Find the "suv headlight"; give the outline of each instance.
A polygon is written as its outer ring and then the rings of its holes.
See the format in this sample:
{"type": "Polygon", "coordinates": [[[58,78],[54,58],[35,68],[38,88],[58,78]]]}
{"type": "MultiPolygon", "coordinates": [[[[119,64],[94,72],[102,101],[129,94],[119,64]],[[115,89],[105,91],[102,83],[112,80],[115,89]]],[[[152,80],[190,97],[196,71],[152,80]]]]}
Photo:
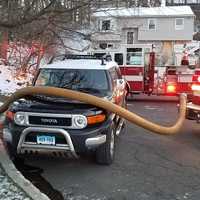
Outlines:
{"type": "Polygon", "coordinates": [[[81,129],[85,128],[87,125],[87,118],[85,116],[81,115],[74,115],[73,118],[74,128],[81,129]]]}
{"type": "Polygon", "coordinates": [[[17,125],[26,125],[26,118],[25,113],[21,112],[17,112],[14,117],[14,120],[17,125]]]}

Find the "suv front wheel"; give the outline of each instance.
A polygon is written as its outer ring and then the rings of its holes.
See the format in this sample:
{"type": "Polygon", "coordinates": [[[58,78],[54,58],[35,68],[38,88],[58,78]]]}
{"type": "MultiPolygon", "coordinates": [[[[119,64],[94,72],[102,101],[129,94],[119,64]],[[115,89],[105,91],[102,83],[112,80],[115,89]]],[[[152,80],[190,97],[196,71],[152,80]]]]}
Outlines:
{"type": "Polygon", "coordinates": [[[115,154],[115,127],[113,123],[107,133],[106,142],[102,145],[96,150],[96,162],[99,164],[105,165],[109,165],[113,162],[115,154]]]}

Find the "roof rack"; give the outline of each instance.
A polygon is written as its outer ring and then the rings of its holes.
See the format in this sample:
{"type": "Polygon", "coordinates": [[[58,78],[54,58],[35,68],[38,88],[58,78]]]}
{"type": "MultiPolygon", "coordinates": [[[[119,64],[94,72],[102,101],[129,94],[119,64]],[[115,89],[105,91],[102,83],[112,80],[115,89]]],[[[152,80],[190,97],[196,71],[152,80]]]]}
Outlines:
{"type": "Polygon", "coordinates": [[[67,54],[65,55],[63,60],[68,59],[98,59],[96,56],[92,55],[81,55],[71,54],[67,54]]]}
{"type": "Polygon", "coordinates": [[[77,54],[79,55],[73,54],[63,54],[61,55],[53,56],[48,63],[48,64],[52,64],[54,60],[58,59],[64,61],[62,60],[71,59],[93,59],[102,60],[102,65],[104,65],[104,61],[110,61],[112,60],[110,55],[105,55],[102,57],[103,56],[89,55],[81,55],[77,54]]]}
{"type": "Polygon", "coordinates": [[[81,55],[77,54],[79,55],[73,54],[63,54],[61,55],[53,56],[50,60],[48,64],[54,63],[52,62],[57,59],[61,60],[72,59],[101,59],[96,56],[92,55],[81,55]]]}

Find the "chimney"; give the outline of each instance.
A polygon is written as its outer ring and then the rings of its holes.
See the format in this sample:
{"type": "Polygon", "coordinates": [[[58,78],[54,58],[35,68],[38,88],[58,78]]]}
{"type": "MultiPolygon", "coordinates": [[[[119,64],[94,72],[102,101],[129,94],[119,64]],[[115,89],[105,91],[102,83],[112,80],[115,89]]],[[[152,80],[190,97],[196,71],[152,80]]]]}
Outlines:
{"type": "Polygon", "coordinates": [[[161,7],[165,7],[166,5],[166,0],[161,0],[161,7]]]}

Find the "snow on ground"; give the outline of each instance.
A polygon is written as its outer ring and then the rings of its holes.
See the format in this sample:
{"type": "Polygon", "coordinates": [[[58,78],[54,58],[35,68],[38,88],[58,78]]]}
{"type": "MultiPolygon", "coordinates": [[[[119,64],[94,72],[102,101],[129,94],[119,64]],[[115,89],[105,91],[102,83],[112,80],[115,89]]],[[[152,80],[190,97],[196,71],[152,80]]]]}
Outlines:
{"type": "Polygon", "coordinates": [[[9,200],[30,200],[30,198],[18,187],[13,183],[11,179],[10,180],[2,169],[0,165],[0,199],[9,200]]]}
{"type": "MultiPolygon", "coordinates": [[[[1,165],[0,166],[0,199],[7,200],[30,200],[30,198],[13,182],[7,175],[3,169],[1,165]]],[[[4,117],[1,113],[0,115],[0,126],[4,119],[4,117]]],[[[0,102],[0,106],[4,103],[0,102]]]]}
{"type": "Polygon", "coordinates": [[[9,95],[16,91],[16,90],[26,86],[27,84],[31,79],[31,77],[29,76],[25,79],[18,80],[15,76],[15,71],[13,66],[8,66],[0,65],[0,94],[3,95],[9,95]]]}

